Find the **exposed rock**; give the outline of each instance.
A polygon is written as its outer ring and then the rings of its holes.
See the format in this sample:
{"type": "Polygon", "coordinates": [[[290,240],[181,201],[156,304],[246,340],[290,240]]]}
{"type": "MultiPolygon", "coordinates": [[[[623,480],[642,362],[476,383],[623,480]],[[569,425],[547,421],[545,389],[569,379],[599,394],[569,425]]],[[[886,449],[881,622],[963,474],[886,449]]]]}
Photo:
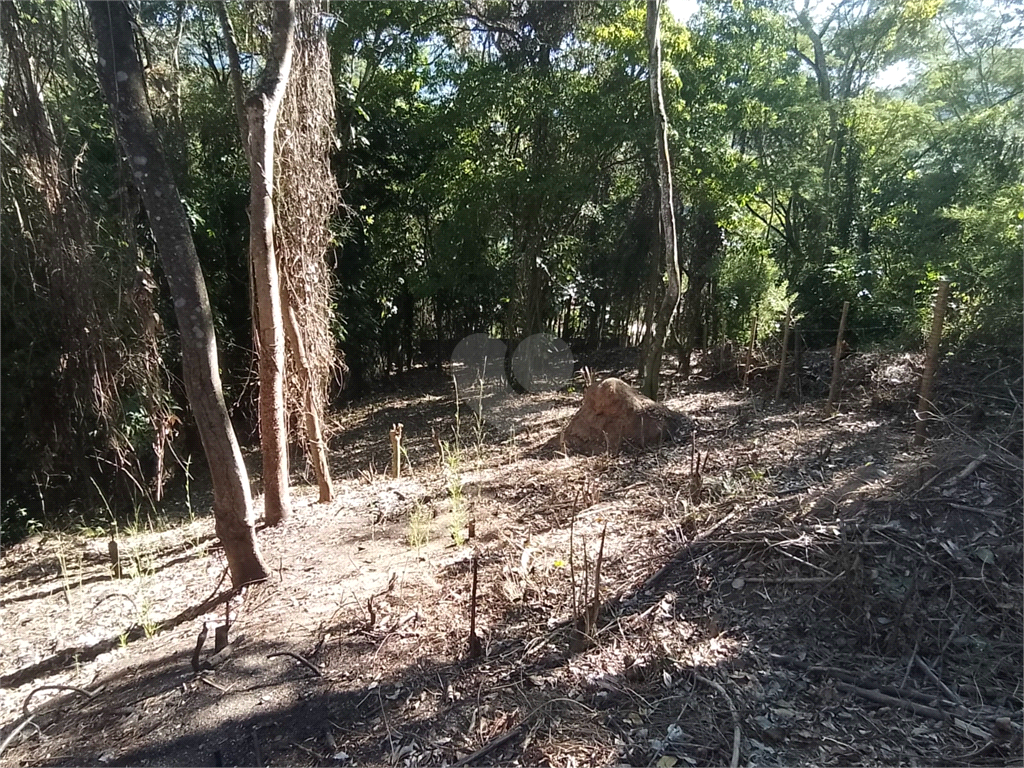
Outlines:
{"type": "Polygon", "coordinates": [[[669,441],[690,438],[694,425],[690,418],[648,398],[618,378],[609,378],[585,390],[582,406],[552,442],[555,448],[572,453],[592,455],[608,452],[613,454],[628,449],[640,449],[657,446],[669,441]]]}

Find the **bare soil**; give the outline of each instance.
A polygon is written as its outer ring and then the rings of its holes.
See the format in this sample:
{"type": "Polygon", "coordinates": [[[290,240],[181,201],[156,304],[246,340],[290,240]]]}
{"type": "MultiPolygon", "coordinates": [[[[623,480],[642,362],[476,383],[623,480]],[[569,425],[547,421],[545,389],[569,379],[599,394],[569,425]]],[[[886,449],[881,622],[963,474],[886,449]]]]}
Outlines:
{"type": "MultiPolygon", "coordinates": [[[[295,515],[258,536],[274,577],[237,595],[226,589],[224,555],[217,547],[206,493],[191,489],[193,520],[144,519],[119,535],[123,578],[112,576],[106,537],[69,532],[41,535],[5,550],[0,568],[0,751],[5,765],[613,765],[1021,765],[1024,694],[1020,361],[978,360],[944,364],[935,391],[941,418],[923,448],[912,447],[914,393],[922,361],[913,354],[864,354],[844,361],[844,387],[838,413],[823,413],[827,382],[809,354],[798,398],[792,379],[781,402],[771,402],[775,382],[768,364],[753,367],[744,390],[733,361],[710,354],[689,382],[666,377],[667,406],[695,421],[696,439],[628,455],[564,456],[549,446],[581,404],[581,392],[468,397],[457,410],[451,386],[439,373],[416,372],[395,392],[376,395],[337,413],[331,453],[338,498],[321,506],[308,473],[295,473],[295,515]],[[210,628],[203,661],[228,611],[231,656],[213,668],[194,672],[191,660],[203,622],[210,628]],[[389,428],[402,421],[410,469],[398,480],[381,474],[390,464],[389,428]],[[483,653],[469,659],[473,558],[478,564],[476,627],[483,653]],[[601,551],[597,622],[579,621],[592,602],[597,552],[601,551]],[[439,457],[431,428],[446,445],[439,457]]],[[[635,355],[610,351],[586,360],[597,375],[631,379],[635,355]]]]}

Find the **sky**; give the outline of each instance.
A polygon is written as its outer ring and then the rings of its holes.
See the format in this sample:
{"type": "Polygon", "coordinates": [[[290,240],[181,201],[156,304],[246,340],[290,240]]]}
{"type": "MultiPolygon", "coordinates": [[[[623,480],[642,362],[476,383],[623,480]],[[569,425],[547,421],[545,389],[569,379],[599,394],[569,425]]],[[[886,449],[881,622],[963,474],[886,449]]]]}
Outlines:
{"type": "Polygon", "coordinates": [[[696,0],[665,0],[665,3],[678,21],[687,21],[691,16],[697,12],[699,4],[696,0]]]}
{"type": "MultiPolygon", "coordinates": [[[[901,85],[911,78],[910,65],[906,62],[900,62],[891,66],[882,72],[875,78],[873,85],[879,89],[889,89],[901,85]]],[[[663,0],[678,21],[686,22],[698,11],[699,5],[698,0],[663,0]]]]}

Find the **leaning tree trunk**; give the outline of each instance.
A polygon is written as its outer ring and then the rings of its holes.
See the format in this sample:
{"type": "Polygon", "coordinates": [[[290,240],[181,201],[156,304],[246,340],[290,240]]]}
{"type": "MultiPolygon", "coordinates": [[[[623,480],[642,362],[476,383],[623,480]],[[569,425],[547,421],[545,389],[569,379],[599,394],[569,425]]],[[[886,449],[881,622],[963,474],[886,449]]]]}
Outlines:
{"type": "Polygon", "coordinates": [[[167,162],[151,115],[129,10],[125,2],[88,2],[88,6],[98,44],[99,77],[106,96],[112,107],[119,139],[144,202],[170,288],[179,326],[185,387],[209,463],[214,494],[214,509],[217,533],[225,550],[234,587],[266,579],[268,573],[257,549],[248,479],[223,397],[211,306],[183,204],[167,162]]]}
{"type": "Polygon", "coordinates": [[[270,49],[260,82],[245,102],[249,133],[248,153],[251,181],[250,210],[250,254],[255,284],[257,324],[259,343],[259,398],[260,432],[264,479],[264,516],[267,525],[275,525],[286,519],[290,512],[287,445],[283,380],[285,367],[285,342],[278,262],[274,246],[273,176],[274,172],[274,127],[291,68],[294,34],[294,0],[274,3],[275,11],[270,49]]]}
{"type": "MultiPolygon", "coordinates": [[[[679,299],[680,283],[671,171],[667,137],[667,121],[661,84],[660,7],[660,0],[647,0],[646,10],[647,20],[646,28],[649,50],[649,76],[651,97],[655,128],[661,225],[656,237],[660,238],[664,257],[666,284],[656,319],[655,329],[643,368],[645,373],[641,390],[647,397],[657,400],[660,384],[660,371],[665,340],[679,299]]],[[[648,300],[656,301],[654,295],[648,300]]]]}

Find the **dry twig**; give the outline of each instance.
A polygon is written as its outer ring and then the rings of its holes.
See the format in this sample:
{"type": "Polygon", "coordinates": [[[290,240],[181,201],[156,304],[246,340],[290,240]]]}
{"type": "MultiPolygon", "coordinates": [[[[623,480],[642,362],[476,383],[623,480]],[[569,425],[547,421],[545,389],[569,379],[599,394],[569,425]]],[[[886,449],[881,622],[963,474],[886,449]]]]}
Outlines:
{"type": "Polygon", "coordinates": [[[47,684],[35,688],[27,695],[24,701],[22,710],[25,717],[31,714],[29,710],[29,703],[32,697],[37,693],[44,690],[68,690],[83,696],[89,699],[93,699],[97,692],[90,692],[79,687],[61,684],[47,684]]]}
{"type": "Polygon", "coordinates": [[[34,720],[35,715],[31,714],[23,718],[22,721],[15,726],[0,745],[0,757],[6,749],[18,734],[34,720]]]}
{"type": "Polygon", "coordinates": [[[313,663],[298,653],[290,651],[281,651],[268,654],[267,659],[282,656],[288,656],[300,662],[319,677],[323,677],[323,672],[313,663]]]}

